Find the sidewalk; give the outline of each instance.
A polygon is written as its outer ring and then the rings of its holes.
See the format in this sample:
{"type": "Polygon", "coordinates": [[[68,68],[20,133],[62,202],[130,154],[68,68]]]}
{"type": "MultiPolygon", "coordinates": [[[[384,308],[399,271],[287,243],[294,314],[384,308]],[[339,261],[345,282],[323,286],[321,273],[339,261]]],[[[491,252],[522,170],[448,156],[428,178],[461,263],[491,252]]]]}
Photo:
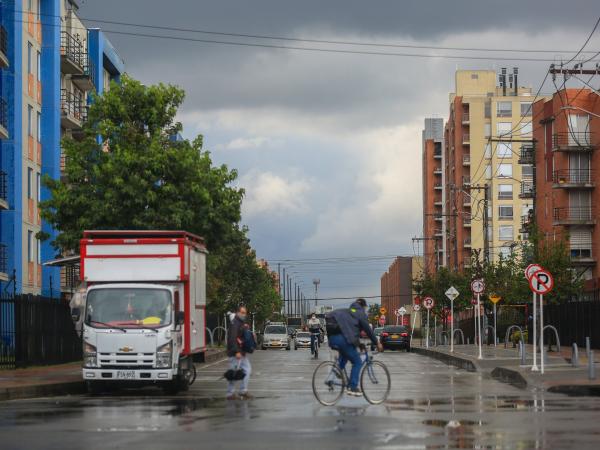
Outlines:
{"type": "MultiPolygon", "coordinates": [[[[548,352],[545,364],[545,373],[531,371],[533,363],[533,347],[527,344],[525,365],[521,365],[521,360],[518,350],[510,347],[505,349],[503,343],[496,346],[482,346],[482,359],[479,359],[478,347],[474,345],[455,345],[453,354],[448,346],[440,346],[427,348],[421,347],[412,347],[414,352],[440,360],[448,364],[468,370],[485,373],[498,380],[509,383],[521,388],[535,388],[574,395],[600,395],[600,372],[596,380],[589,380],[588,373],[587,359],[584,348],[579,357],[579,365],[576,369],[570,364],[571,356],[571,349],[562,347],[560,352],[548,352]]],[[[537,365],[541,369],[541,360],[538,352],[537,365]]]]}
{"type": "MultiPolygon", "coordinates": [[[[52,366],[39,366],[13,370],[0,370],[0,401],[7,400],[51,396],[80,394],[85,392],[86,388],[81,376],[81,361],[72,363],[52,366]]],[[[208,363],[219,360],[225,357],[225,350],[218,348],[207,350],[203,363],[208,363]]]]}

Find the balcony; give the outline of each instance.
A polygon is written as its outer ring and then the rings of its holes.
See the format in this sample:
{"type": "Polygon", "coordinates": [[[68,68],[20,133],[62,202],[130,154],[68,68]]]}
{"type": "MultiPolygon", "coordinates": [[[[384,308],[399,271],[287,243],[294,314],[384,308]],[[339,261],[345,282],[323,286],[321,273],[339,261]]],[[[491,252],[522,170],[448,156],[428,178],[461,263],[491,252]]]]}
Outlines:
{"type": "Polygon", "coordinates": [[[472,261],[471,257],[465,257],[463,260],[463,264],[464,268],[470,268],[472,265],[472,261]]]}
{"type": "Polygon", "coordinates": [[[61,31],[61,45],[60,49],[61,55],[61,71],[66,74],[77,75],[84,75],[84,68],[87,63],[88,57],[87,52],[82,41],[77,37],[73,36],[65,31],[61,31]]]}
{"type": "Polygon", "coordinates": [[[552,147],[553,151],[570,152],[588,152],[594,150],[596,146],[592,142],[594,135],[590,132],[581,132],[571,131],[567,132],[555,133],[553,136],[552,147]]]}
{"type": "Polygon", "coordinates": [[[590,248],[580,249],[571,249],[570,253],[570,257],[571,265],[581,267],[585,267],[594,266],[596,263],[596,259],[592,256],[591,243],[590,244],[590,248]]]}
{"type": "Polygon", "coordinates": [[[535,196],[535,187],[533,183],[534,182],[529,182],[525,181],[521,183],[521,187],[520,191],[519,198],[524,199],[533,199],[535,196]]]}
{"type": "Polygon", "coordinates": [[[7,122],[8,117],[7,113],[8,109],[7,107],[7,103],[5,99],[0,97],[0,139],[9,139],[8,126],[8,120],[7,122]]]}
{"type": "Polygon", "coordinates": [[[440,183],[435,183],[434,185],[434,189],[437,190],[441,190],[443,189],[443,185],[440,183]]]}
{"type": "Polygon", "coordinates": [[[442,169],[440,168],[435,168],[433,172],[435,176],[436,175],[442,175],[442,169]]]}
{"type": "Polygon", "coordinates": [[[82,98],[65,89],[61,89],[61,127],[71,130],[80,130],[84,121],[87,119],[87,107],[82,98]]]}
{"type": "Polygon", "coordinates": [[[437,229],[436,231],[435,229],[434,236],[437,237],[443,237],[443,233],[442,230],[437,229]]]}
{"type": "Polygon", "coordinates": [[[83,73],[79,74],[73,74],[71,77],[72,82],[82,91],[92,91],[95,87],[95,67],[91,59],[86,55],[84,59],[83,66],[83,73]]]}
{"type": "Polygon", "coordinates": [[[7,187],[7,175],[4,171],[0,171],[0,209],[8,210],[9,209],[9,205],[7,199],[8,192],[7,187]]]}
{"type": "Polygon", "coordinates": [[[436,215],[434,218],[435,221],[441,222],[443,221],[443,217],[440,215],[436,215]]]}
{"type": "Polygon", "coordinates": [[[465,217],[463,220],[463,226],[466,227],[471,227],[471,218],[469,218],[465,217]]]}
{"type": "Polygon", "coordinates": [[[557,170],[553,172],[553,188],[574,189],[593,189],[595,185],[594,179],[595,175],[594,171],[589,169],[564,169],[562,170],[557,170]]]}
{"type": "Polygon", "coordinates": [[[442,206],[443,204],[443,202],[441,200],[437,199],[434,202],[434,206],[442,206]]]}
{"type": "Polygon", "coordinates": [[[565,226],[572,225],[595,225],[596,221],[592,207],[563,207],[561,208],[554,208],[553,213],[553,224],[565,226]]]}
{"type": "Polygon", "coordinates": [[[8,247],[4,244],[0,244],[0,281],[9,281],[8,270],[8,247]]]}
{"type": "Polygon", "coordinates": [[[535,162],[535,155],[533,146],[524,144],[521,147],[519,156],[518,163],[524,165],[533,165],[535,162]]]}
{"type": "Polygon", "coordinates": [[[3,26],[0,26],[0,68],[5,68],[9,66],[8,51],[8,34],[6,30],[3,26]]]}
{"type": "Polygon", "coordinates": [[[463,112],[462,117],[462,124],[464,125],[468,125],[470,121],[470,119],[469,112],[463,112]]]}
{"type": "Polygon", "coordinates": [[[470,154],[465,154],[467,155],[463,155],[463,166],[470,166],[470,162],[471,162],[470,158],[470,154]]]}
{"type": "Polygon", "coordinates": [[[465,196],[463,199],[463,206],[466,207],[471,207],[471,201],[470,197],[465,196]]]}
{"type": "Polygon", "coordinates": [[[521,226],[519,230],[519,233],[529,233],[530,230],[529,230],[532,224],[532,217],[529,215],[522,215],[521,218],[521,226]]]}
{"type": "Polygon", "coordinates": [[[463,244],[464,248],[471,248],[471,238],[469,237],[464,239],[463,244]]]}
{"type": "Polygon", "coordinates": [[[463,186],[470,186],[471,182],[471,181],[469,176],[463,176],[462,179],[463,186]]]}
{"type": "Polygon", "coordinates": [[[462,144],[465,145],[470,145],[470,134],[468,133],[463,133],[462,138],[462,144]]]}

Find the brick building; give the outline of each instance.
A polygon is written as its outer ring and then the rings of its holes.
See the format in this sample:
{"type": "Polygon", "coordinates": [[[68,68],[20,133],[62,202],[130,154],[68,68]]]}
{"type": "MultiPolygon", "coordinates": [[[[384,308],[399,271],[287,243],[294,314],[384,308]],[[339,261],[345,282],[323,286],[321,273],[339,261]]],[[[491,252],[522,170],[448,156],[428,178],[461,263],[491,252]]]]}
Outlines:
{"type": "Polygon", "coordinates": [[[389,315],[391,316],[395,310],[403,306],[410,312],[412,309],[413,300],[416,294],[413,290],[413,280],[421,275],[423,266],[423,258],[419,257],[403,257],[399,256],[393,261],[388,270],[381,276],[381,305],[387,309],[389,315]]]}

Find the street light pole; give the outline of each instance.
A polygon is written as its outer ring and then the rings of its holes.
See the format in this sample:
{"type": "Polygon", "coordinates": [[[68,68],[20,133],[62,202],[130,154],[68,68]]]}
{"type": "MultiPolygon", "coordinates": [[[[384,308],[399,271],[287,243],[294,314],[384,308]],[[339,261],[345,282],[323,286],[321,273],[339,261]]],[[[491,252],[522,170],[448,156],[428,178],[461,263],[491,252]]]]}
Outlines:
{"type": "Polygon", "coordinates": [[[312,280],[315,287],[315,294],[314,298],[315,302],[315,313],[316,311],[317,302],[318,296],[318,287],[320,283],[320,279],[316,278],[312,280]]]}

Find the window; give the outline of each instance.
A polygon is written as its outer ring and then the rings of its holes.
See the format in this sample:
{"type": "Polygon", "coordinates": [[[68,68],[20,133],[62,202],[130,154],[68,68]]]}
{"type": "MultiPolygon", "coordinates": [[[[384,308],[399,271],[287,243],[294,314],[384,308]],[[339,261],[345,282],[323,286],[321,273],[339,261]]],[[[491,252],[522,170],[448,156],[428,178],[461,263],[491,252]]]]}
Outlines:
{"type": "Polygon", "coordinates": [[[486,138],[491,136],[491,124],[489,123],[485,123],[484,126],[484,137],[486,137],[486,138]]]}
{"type": "Polygon", "coordinates": [[[512,102],[502,101],[498,102],[497,103],[497,116],[500,117],[511,117],[512,115],[512,102]]]}
{"type": "Polygon", "coordinates": [[[28,0],[28,11],[30,11],[30,13],[33,9],[33,0],[28,0]]]}
{"type": "Polygon", "coordinates": [[[41,113],[38,112],[36,115],[36,122],[37,140],[39,142],[41,142],[41,113]]]}
{"type": "Polygon", "coordinates": [[[512,241],[513,239],[513,226],[511,225],[500,225],[498,228],[498,239],[501,241],[512,241]]]}
{"type": "Polygon", "coordinates": [[[37,196],[36,200],[39,202],[40,200],[41,202],[41,174],[38,172],[37,171],[36,178],[37,196]]]}
{"type": "Polygon", "coordinates": [[[32,117],[33,113],[33,109],[31,105],[28,105],[27,122],[27,128],[28,134],[29,136],[33,136],[32,123],[33,118],[32,117]]]}
{"type": "Polygon", "coordinates": [[[27,251],[28,257],[28,261],[33,263],[34,259],[33,254],[34,253],[33,248],[34,244],[33,240],[34,238],[32,230],[27,232],[28,236],[27,251]]]}
{"type": "Polygon", "coordinates": [[[532,115],[532,103],[530,102],[521,102],[520,104],[520,108],[521,116],[528,117],[532,115]]]}
{"type": "Polygon", "coordinates": [[[487,179],[491,179],[492,175],[491,170],[492,168],[490,164],[487,164],[485,170],[485,176],[487,179]]]}
{"type": "Polygon", "coordinates": [[[37,263],[40,264],[41,264],[41,241],[38,239],[36,239],[37,247],[37,263]]]}
{"type": "Polygon", "coordinates": [[[496,153],[499,158],[508,158],[512,157],[512,143],[509,142],[507,143],[502,142],[497,144],[497,149],[496,153]]]}
{"type": "Polygon", "coordinates": [[[498,164],[498,171],[497,173],[498,177],[504,177],[511,178],[513,174],[512,169],[512,164],[501,163],[503,164],[498,164]]]}
{"type": "Polygon", "coordinates": [[[497,135],[499,136],[503,136],[510,135],[512,130],[512,126],[511,122],[498,122],[497,125],[497,135]]]}
{"type": "Polygon", "coordinates": [[[486,143],[484,151],[484,157],[487,158],[491,158],[491,143],[486,143]]]}
{"type": "Polygon", "coordinates": [[[513,206],[511,205],[499,205],[498,209],[499,217],[500,220],[512,220],[513,218],[513,206]]]}
{"type": "Polygon", "coordinates": [[[572,227],[569,234],[570,253],[572,258],[590,258],[592,254],[591,250],[592,248],[592,233],[590,228],[584,227],[572,227]]]}
{"type": "Polygon", "coordinates": [[[533,177],[533,166],[529,165],[523,165],[521,169],[522,171],[522,178],[525,179],[532,179],[533,177]]]}
{"type": "Polygon", "coordinates": [[[521,126],[521,134],[524,135],[531,135],[532,133],[532,122],[526,122],[528,123],[523,123],[521,126]]]}
{"type": "Polygon", "coordinates": [[[40,81],[41,81],[41,52],[39,51],[37,51],[37,80],[40,81]]]}
{"type": "Polygon", "coordinates": [[[498,199],[503,200],[509,200],[513,199],[513,188],[512,184],[499,184],[498,187],[498,199]]]}
{"type": "Polygon", "coordinates": [[[33,169],[28,167],[27,172],[27,198],[29,199],[33,199],[33,169]]]}
{"type": "Polygon", "coordinates": [[[33,50],[33,45],[29,42],[28,41],[27,52],[27,66],[28,74],[32,74],[33,73],[32,60],[33,54],[32,56],[33,50]]]}
{"type": "Polygon", "coordinates": [[[471,79],[478,79],[478,74],[472,73],[471,75],[471,79]]]}

